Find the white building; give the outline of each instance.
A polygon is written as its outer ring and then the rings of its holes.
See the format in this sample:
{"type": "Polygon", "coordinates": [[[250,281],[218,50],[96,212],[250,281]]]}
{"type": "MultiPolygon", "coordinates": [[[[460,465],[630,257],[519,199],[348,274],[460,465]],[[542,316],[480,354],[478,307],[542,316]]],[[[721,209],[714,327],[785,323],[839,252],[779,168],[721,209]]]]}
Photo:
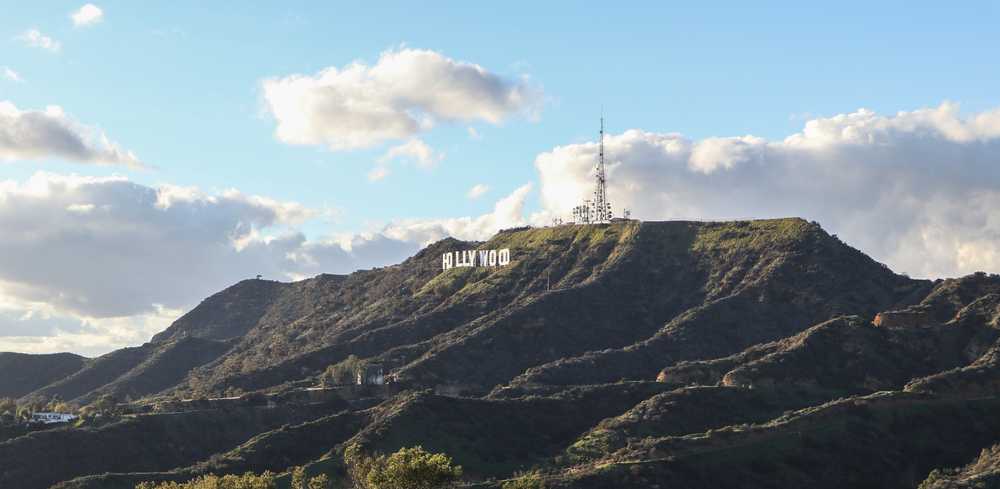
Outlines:
{"type": "Polygon", "coordinates": [[[37,412],[32,414],[31,423],[49,424],[70,422],[79,418],[76,415],[63,413],[55,413],[37,412]]]}
{"type": "Polygon", "coordinates": [[[378,365],[369,365],[364,367],[357,372],[356,381],[357,385],[381,385],[385,384],[385,378],[383,368],[378,365]]]}

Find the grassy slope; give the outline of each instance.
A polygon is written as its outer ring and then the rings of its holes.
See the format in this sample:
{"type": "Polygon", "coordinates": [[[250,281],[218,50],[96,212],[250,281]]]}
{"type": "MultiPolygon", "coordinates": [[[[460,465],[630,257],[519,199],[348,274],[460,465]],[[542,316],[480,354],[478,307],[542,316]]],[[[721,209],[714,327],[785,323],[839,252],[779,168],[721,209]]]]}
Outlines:
{"type": "Polygon", "coordinates": [[[111,352],[88,362],[87,366],[71,375],[52,383],[25,396],[26,398],[47,399],[58,396],[60,399],[71,400],[88,394],[126,374],[145,360],[154,348],[149,344],[137,347],[125,348],[111,352]]]}
{"type": "Polygon", "coordinates": [[[233,448],[258,433],[267,431],[288,423],[299,423],[322,414],[322,408],[243,408],[226,410],[143,416],[124,420],[98,428],[62,429],[37,432],[0,443],[0,459],[3,463],[0,473],[0,487],[15,487],[19,489],[45,489],[56,483],[82,475],[107,472],[161,471],[188,465],[233,448]]]}
{"type": "MultiPolygon", "coordinates": [[[[477,399],[414,394],[371,411],[372,421],[352,438],[371,450],[388,451],[412,443],[451,453],[474,475],[502,475],[540,463],[581,463],[552,482],[583,487],[642,484],[643,478],[678,482],[703,480],[725,487],[778,469],[787,484],[815,482],[795,453],[816,447],[795,444],[789,426],[812,425],[823,449],[802,456],[816,467],[850,449],[851,428],[862,426],[884,436],[863,452],[869,458],[877,448],[892,452],[876,462],[887,485],[924,478],[934,456],[933,442],[956,444],[938,454],[941,461],[968,461],[968,448],[986,446],[995,426],[989,419],[978,425],[970,419],[984,413],[981,403],[937,400],[917,395],[859,401],[878,416],[855,412],[846,401],[769,423],[779,413],[856,387],[867,365],[884,370],[897,388],[909,373],[924,374],[917,367],[900,369],[877,353],[902,340],[873,335],[864,320],[823,326],[811,335],[793,336],[829,317],[853,312],[869,319],[880,310],[908,306],[927,294],[933,284],[899,277],[803,220],[790,219],[731,223],[623,223],[610,226],[572,226],[504,232],[485,244],[444,240],[399,266],[290,284],[262,304],[253,327],[227,326],[210,330],[242,332],[231,352],[200,368],[193,380],[210,393],[231,387],[258,388],[307,377],[352,353],[381,361],[415,386],[443,383],[472,384],[493,396],[477,399]],[[567,388],[558,384],[596,384],[626,378],[652,379],[664,367],[685,359],[719,358],[763,342],[787,338],[781,347],[763,346],[717,362],[703,377],[716,383],[734,369],[755,385],[766,378],[799,384],[796,393],[734,388],[697,388],[663,393],[674,386],[646,382],[567,388]],[[508,247],[515,251],[513,266],[496,270],[456,269],[440,274],[439,255],[447,249],[508,247]],[[890,431],[911,422],[928,423],[946,414],[972,425],[968,433],[936,434],[921,428],[915,438],[894,436],[890,431]],[[801,364],[814,358],[813,369],[781,369],[783,363],[801,364]],[[734,465],[708,454],[717,452],[733,457],[734,465]],[[661,462],[666,452],[682,462],[661,462]],[[801,389],[814,383],[823,389],[801,389]]],[[[261,434],[230,453],[182,472],[263,470],[320,457],[311,466],[338,466],[336,447],[362,422],[352,415],[261,434]]],[[[941,283],[921,306],[947,320],[989,288],[959,280],[941,283]]],[[[114,487],[140,476],[107,476],[77,487],[114,487]]],[[[857,460],[849,452],[840,468],[852,471],[857,460]]],[[[120,470],[164,470],[134,463],[120,470]]],[[[944,369],[958,361],[927,364],[944,369]]],[[[193,322],[169,336],[198,327],[193,322]]]]}
{"type": "Polygon", "coordinates": [[[55,489],[131,489],[141,481],[185,481],[206,473],[225,474],[240,474],[249,471],[258,473],[267,470],[279,472],[294,466],[306,464],[321,457],[360,431],[370,419],[371,415],[367,412],[342,412],[295,425],[286,425],[257,435],[237,447],[190,466],[166,472],[120,473],[111,473],[81,477],[57,485],[55,489]]]}
{"type": "MultiPolygon", "coordinates": [[[[879,311],[918,300],[931,287],[928,281],[913,281],[894,274],[885,267],[828,235],[817,226],[798,219],[699,224],[688,250],[698,268],[709,276],[702,286],[706,296],[705,302],[673,318],[649,338],[624,347],[586,353],[576,357],[564,358],[529,370],[514,382],[521,383],[579,384],[622,379],[652,379],[664,366],[684,360],[719,357],[734,353],[758,343],[775,340],[797,333],[816,323],[841,314],[860,314],[870,317],[879,311]]],[[[669,242],[669,227],[660,228],[650,222],[657,243],[669,242]]],[[[664,252],[646,251],[656,261],[663,261],[664,252]]]]}
{"type": "Polygon", "coordinates": [[[1000,404],[997,398],[972,401],[940,399],[897,393],[848,399],[801,411],[761,425],[734,426],[697,435],[648,439],[642,444],[615,454],[601,462],[582,467],[553,478],[549,486],[582,488],[599,487],[644,486],[654,481],[664,487],[677,485],[694,489],[750,487],[767,488],[807,487],[816,488],[911,488],[919,484],[930,470],[941,464],[957,464],[969,459],[983,446],[1000,437],[1000,419],[993,414],[1000,404]]]}
{"type": "Polygon", "coordinates": [[[0,352],[0,372],[4,372],[0,379],[0,397],[18,398],[44,386],[73,374],[86,366],[87,359],[78,355],[67,353],[36,355],[0,352]]]}
{"type": "Polygon", "coordinates": [[[923,489],[989,489],[1000,487],[1000,445],[995,445],[983,449],[975,460],[964,466],[951,469],[937,469],[931,472],[926,479],[918,488],[923,489]]]}
{"type": "Polygon", "coordinates": [[[427,393],[418,393],[401,400],[378,416],[372,423],[350,441],[371,452],[391,453],[402,447],[421,445],[427,450],[448,452],[472,476],[501,476],[519,470],[525,470],[558,454],[573,440],[603,418],[614,415],[665,389],[664,385],[648,382],[615,384],[572,389],[549,396],[536,396],[514,399],[483,399],[442,397],[427,393]]]}

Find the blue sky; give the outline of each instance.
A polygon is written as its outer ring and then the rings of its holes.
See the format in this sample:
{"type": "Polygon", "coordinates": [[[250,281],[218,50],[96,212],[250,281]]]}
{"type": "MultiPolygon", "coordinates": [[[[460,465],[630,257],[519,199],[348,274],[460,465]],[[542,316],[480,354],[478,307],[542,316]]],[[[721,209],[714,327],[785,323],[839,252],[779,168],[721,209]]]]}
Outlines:
{"type": "MultiPolygon", "coordinates": [[[[546,224],[587,193],[597,126],[602,107],[607,119],[613,200],[646,219],[798,216],[819,220],[830,230],[896,269],[925,277],[999,269],[1000,215],[970,212],[1000,202],[997,161],[1000,152],[1000,63],[994,62],[1000,42],[1000,7],[990,2],[778,2],[585,4],[580,2],[452,2],[414,7],[412,2],[383,2],[373,8],[361,2],[94,2],[102,14],[83,26],[70,19],[85,1],[1,2],[0,100],[21,115],[7,120],[0,104],[0,183],[0,223],[9,235],[42,236],[30,245],[0,242],[9,263],[37,265],[38,273],[0,261],[0,349],[99,351],[142,341],[199,299],[257,270],[283,280],[395,262],[444,234],[479,240],[506,224],[546,224]],[[354,61],[374,70],[385,54],[427,53],[445,67],[426,76],[457,77],[457,66],[479,65],[483,79],[449,90],[427,87],[428,104],[449,103],[453,118],[420,104],[405,106],[394,118],[433,116],[433,126],[347,149],[333,147],[342,126],[320,126],[328,140],[294,144],[276,134],[280,122],[264,90],[265,80],[318,79],[324,69],[344,70],[354,61]],[[88,157],[66,157],[43,132],[30,142],[16,140],[17,119],[30,113],[69,131],[105,136],[152,168],[91,164],[88,157]],[[84,287],[79,275],[98,273],[97,281],[128,282],[127,277],[172,275],[164,255],[179,256],[177,263],[211,262],[147,290],[84,287]],[[384,160],[386,152],[415,138],[432,150],[432,164],[384,160]],[[44,249],[73,261],[99,261],[104,267],[46,271],[44,249]],[[500,100],[523,87],[537,97],[499,108],[477,99],[491,89],[500,100]],[[58,51],[30,45],[24,34],[32,29],[60,44],[58,51]],[[490,189],[474,200],[466,195],[477,183],[490,189]],[[386,166],[390,174],[373,182],[371,171],[386,166]],[[63,115],[40,115],[51,105],[62,107],[63,115]]],[[[335,107],[313,101],[314,117],[340,117],[335,107]]],[[[346,97],[351,104],[397,99],[387,98],[346,97]]],[[[394,82],[416,77],[405,71],[394,82]]]]}
{"type": "MultiPolygon", "coordinates": [[[[750,134],[779,139],[799,129],[806,117],[835,114],[865,107],[884,114],[956,100],[968,112],[996,106],[1000,63],[989,62],[1000,41],[998,6],[987,2],[946,7],[938,2],[851,3],[773,2],[767,8],[749,4],[596,6],[569,2],[506,2],[502,6],[463,1],[411,9],[409,2],[387,3],[374,9],[357,2],[272,2],[250,7],[247,2],[106,2],[100,2],[106,18],[93,28],[74,28],[67,16],[80,2],[7,2],[0,23],[0,63],[18,71],[27,83],[0,85],[0,96],[24,108],[58,104],[80,121],[96,125],[158,170],[127,173],[138,182],[229,188],[344,211],[334,228],[344,230],[397,218],[475,214],[487,210],[491,201],[469,202],[463,195],[470,186],[488,179],[495,192],[509,191],[534,178],[533,157],[551,146],[591,139],[603,104],[610,132],[636,127],[651,131],[678,132],[694,138],[750,134]],[[445,125],[424,136],[427,143],[448,153],[435,172],[404,167],[382,182],[369,183],[365,176],[383,148],[345,152],[281,144],[273,138],[274,122],[261,113],[259,83],[266,77],[313,72],[359,60],[374,63],[382,51],[401,45],[437,51],[506,76],[528,74],[544,88],[546,101],[536,122],[515,118],[499,125],[473,124],[485,137],[480,141],[469,141],[464,124],[445,125]],[[62,52],[52,55],[22,46],[11,38],[32,26],[63,43],[62,52]]],[[[96,175],[123,170],[50,161],[41,168],[96,175]]],[[[11,164],[0,168],[6,177],[23,178],[37,170],[38,164],[11,164]]]]}

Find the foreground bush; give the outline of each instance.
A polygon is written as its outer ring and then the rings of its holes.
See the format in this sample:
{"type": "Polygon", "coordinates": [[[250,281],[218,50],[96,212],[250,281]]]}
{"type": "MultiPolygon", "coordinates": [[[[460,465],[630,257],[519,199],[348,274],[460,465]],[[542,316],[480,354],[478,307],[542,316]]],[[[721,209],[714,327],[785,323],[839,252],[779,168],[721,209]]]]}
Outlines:
{"type": "Polygon", "coordinates": [[[159,484],[152,482],[144,482],[137,485],[135,489],[276,489],[275,478],[273,474],[266,472],[262,476],[249,473],[244,475],[231,475],[221,476],[209,475],[197,478],[191,481],[182,483],[174,482],[164,482],[159,484]]]}
{"type": "MultiPolygon", "coordinates": [[[[172,482],[163,482],[158,484],[153,482],[144,482],[137,485],[136,489],[277,489],[275,474],[269,472],[259,475],[249,473],[242,475],[228,475],[222,476],[206,475],[184,483],[172,482]]],[[[330,479],[325,475],[320,475],[310,478],[306,476],[304,469],[297,467],[292,474],[292,484],[291,489],[332,489],[330,479]]]]}
{"type": "Polygon", "coordinates": [[[517,474],[515,478],[502,483],[501,489],[544,489],[545,486],[541,475],[536,472],[531,473],[517,474]]]}
{"type": "Polygon", "coordinates": [[[403,448],[389,456],[379,455],[372,457],[363,454],[355,447],[349,448],[345,454],[345,461],[355,489],[440,489],[453,487],[462,475],[462,468],[453,464],[452,459],[443,453],[432,454],[418,446],[410,448],[403,448]]]}

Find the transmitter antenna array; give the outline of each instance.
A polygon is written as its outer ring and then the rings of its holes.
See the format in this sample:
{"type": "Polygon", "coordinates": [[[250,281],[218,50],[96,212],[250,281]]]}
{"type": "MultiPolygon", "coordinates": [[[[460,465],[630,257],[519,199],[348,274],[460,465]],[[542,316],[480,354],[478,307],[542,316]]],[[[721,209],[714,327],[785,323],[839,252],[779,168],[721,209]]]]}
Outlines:
{"type": "Polygon", "coordinates": [[[607,197],[607,180],[605,160],[604,135],[604,120],[601,116],[598,162],[595,171],[595,188],[593,198],[586,200],[580,205],[573,207],[573,219],[576,224],[609,223],[613,217],[612,206],[607,197]]]}

